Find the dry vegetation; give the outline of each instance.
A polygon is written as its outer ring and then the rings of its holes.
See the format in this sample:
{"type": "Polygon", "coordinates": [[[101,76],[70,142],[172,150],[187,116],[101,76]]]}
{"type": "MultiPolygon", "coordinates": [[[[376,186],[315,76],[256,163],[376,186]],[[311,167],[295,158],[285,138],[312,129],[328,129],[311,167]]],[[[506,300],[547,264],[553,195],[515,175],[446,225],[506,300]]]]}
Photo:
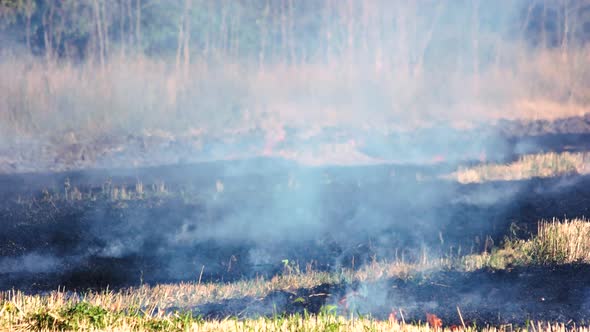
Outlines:
{"type": "Polygon", "coordinates": [[[536,331],[588,331],[588,327],[582,326],[533,322],[521,327],[509,325],[497,327],[483,326],[443,326],[443,322],[434,315],[430,315],[425,323],[408,324],[397,319],[393,312],[388,320],[376,320],[369,317],[357,317],[353,315],[349,318],[336,315],[328,309],[316,315],[296,315],[240,320],[231,318],[215,321],[206,321],[188,314],[174,314],[165,316],[143,312],[126,313],[106,311],[100,307],[81,302],[63,307],[43,305],[33,308],[31,312],[24,314],[15,302],[8,301],[4,303],[0,321],[0,327],[13,331],[26,331],[30,330],[45,331],[79,330],[92,331],[231,331],[326,331],[425,331],[528,331],[531,327],[536,331]]]}
{"type": "Polygon", "coordinates": [[[532,240],[526,241],[519,241],[517,245],[522,246],[522,251],[534,261],[544,263],[572,263],[581,262],[586,263],[590,262],[590,223],[585,219],[566,220],[562,222],[555,219],[552,221],[539,223],[537,235],[532,240]]]}
{"type": "MultiPolygon", "coordinates": [[[[118,0],[109,5],[103,0],[65,1],[29,0],[2,2],[0,32],[11,37],[0,55],[0,159],[11,167],[38,170],[26,163],[46,154],[48,162],[70,152],[72,145],[100,145],[101,138],[160,135],[196,138],[230,138],[239,143],[243,133],[263,132],[267,148],[286,138],[285,126],[295,127],[313,135],[332,127],[349,127],[384,133],[448,124],[467,127],[503,118],[535,120],[581,116],[590,106],[589,64],[590,47],[583,42],[586,17],[567,17],[556,13],[580,11],[588,5],[579,0],[509,5],[478,1],[437,3],[435,7],[431,1],[299,1],[237,1],[231,2],[118,0]],[[34,145],[40,145],[31,156],[17,157],[34,145]]],[[[75,156],[59,160],[79,168],[96,166],[75,156]]],[[[103,151],[91,149],[87,161],[103,151]]]]}
{"type": "MultiPolygon", "coordinates": [[[[216,303],[225,299],[248,297],[261,298],[276,290],[293,291],[299,288],[312,288],[319,285],[358,281],[375,281],[385,278],[409,278],[411,274],[455,267],[467,271],[483,268],[501,269],[516,265],[577,263],[581,262],[590,263],[590,223],[586,220],[576,219],[560,221],[556,220],[540,222],[537,234],[528,240],[508,240],[503,247],[488,253],[410,264],[402,262],[374,262],[356,271],[344,270],[338,274],[318,272],[308,269],[304,272],[294,265],[286,263],[283,273],[268,280],[260,279],[223,284],[207,283],[186,283],[171,285],[143,286],[115,292],[111,291],[76,293],[60,290],[42,295],[28,295],[18,291],[0,292],[0,329],[12,330],[70,330],[167,331],[253,331],[384,331],[389,330],[412,331],[431,331],[433,323],[436,331],[443,323],[434,316],[425,321],[432,325],[416,323],[407,325],[393,313],[388,321],[381,321],[366,317],[344,317],[336,314],[337,306],[326,305],[318,315],[297,315],[247,319],[228,318],[221,320],[205,320],[190,313],[183,313],[181,308],[190,308],[207,303],[216,303]],[[169,310],[178,307],[178,312],[169,310]]],[[[559,324],[551,325],[534,323],[537,331],[563,331],[577,329],[589,331],[585,328],[559,324]]],[[[513,326],[489,327],[474,326],[466,329],[498,331],[520,329],[513,326]]],[[[462,327],[444,325],[446,330],[461,331],[462,327]]]]}
{"type": "Polygon", "coordinates": [[[438,3],[427,1],[376,0],[355,2],[279,1],[250,1],[220,2],[120,0],[108,4],[103,0],[64,1],[28,0],[1,2],[0,9],[0,32],[11,36],[0,58],[0,122],[2,131],[22,137],[72,130],[85,134],[129,132],[159,129],[176,129],[175,133],[197,129],[241,131],[256,126],[268,131],[285,124],[298,126],[369,125],[374,128],[393,127],[407,130],[413,126],[444,122],[466,123],[501,118],[552,119],[583,114],[590,103],[587,33],[584,1],[553,1],[503,4],[477,1],[438,3]]]}
{"type": "Polygon", "coordinates": [[[577,174],[588,174],[590,171],[590,153],[585,152],[575,153],[568,152],[558,153],[551,152],[551,153],[528,155],[521,156],[517,161],[509,164],[482,164],[474,167],[466,168],[461,168],[452,176],[461,183],[478,183],[490,181],[509,181],[530,179],[536,177],[544,178],[557,176],[577,174]]]}
{"type": "Polygon", "coordinates": [[[393,68],[377,71],[358,66],[342,72],[345,62],[328,65],[311,63],[295,67],[280,66],[266,67],[263,72],[228,60],[222,67],[213,67],[204,60],[196,59],[179,73],[169,61],[142,57],[113,57],[103,68],[92,63],[76,64],[67,61],[48,64],[28,57],[4,57],[0,63],[0,122],[3,132],[23,138],[71,131],[90,137],[102,134],[145,134],[156,129],[172,130],[179,135],[188,135],[196,131],[238,133],[258,126],[271,133],[286,124],[294,126],[366,125],[373,127],[409,128],[443,122],[461,124],[501,118],[551,119],[582,115],[586,112],[590,94],[584,82],[590,74],[586,60],[589,50],[580,49],[571,52],[569,61],[563,62],[558,51],[528,54],[525,50],[514,67],[497,66],[479,74],[477,91],[465,91],[464,81],[473,79],[460,74],[445,76],[444,84],[431,73],[409,74],[410,68],[393,68]],[[444,106],[431,93],[435,89],[450,101],[444,106]],[[369,108],[372,116],[366,117],[369,108]]]}
{"type": "MultiPolygon", "coordinates": [[[[444,123],[468,125],[504,118],[534,120],[580,116],[587,112],[590,104],[590,46],[574,43],[568,20],[557,24],[565,31],[556,46],[545,41],[534,47],[524,35],[504,43],[505,35],[484,29],[484,12],[478,12],[479,1],[468,2],[467,14],[457,15],[455,7],[440,5],[432,11],[429,1],[414,5],[395,0],[396,10],[380,10],[377,2],[360,2],[361,11],[343,2],[331,2],[318,25],[317,40],[298,37],[297,31],[308,31],[308,15],[298,15],[291,2],[268,2],[251,17],[238,10],[225,19],[228,10],[235,10],[224,2],[206,18],[205,27],[222,25],[220,29],[198,30],[194,23],[201,10],[191,10],[189,1],[179,2],[178,11],[167,25],[172,46],[158,57],[147,54],[149,33],[141,24],[141,11],[150,11],[140,0],[133,12],[109,8],[104,1],[86,1],[89,10],[63,10],[70,2],[47,1],[48,6],[40,6],[36,28],[46,31],[44,45],[36,45],[42,56],[21,56],[32,52],[29,28],[26,37],[28,50],[0,53],[0,157],[14,155],[13,143],[43,142],[43,152],[51,145],[73,145],[83,138],[170,133],[193,136],[208,134],[236,136],[251,130],[263,130],[269,145],[284,138],[284,125],[314,129],[333,126],[376,128],[387,132],[444,123]],[[48,36],[47,31],[64,31],[46,19],[56,12],[63,14],[60,25],[79,15],[92,26],[88,34],[87,57],[60,56],[51,42],[68,39],[60,34],[48,36]],[[249,34],[240,35],[248,22],[256,22],[249,34]],[[308,51],[316,43],[321,49],[308,51]]],[[[329,305],[317,314],[242,319],[205,320],[190,313],[170,312],[169,308],[190,308],[203,304],[244,297],[264,297],[274,291],[288,291],[328,284],[373,281],[389,278],[409,278],[413,273],[452,268],[467,271],[484,268],[501,269],[516,265],[590,263],[590,224],[586,219],[540,222],[538,232],[528,240],[511,239],[489,253],[422,261],[418,263],[376,261],[359,269],[325,273],[286,264],[283,273],[272,278],[220,284],[200,282],[137,287],[119,291],[75,293],[60,290],[45,294],[29,295],[19,291],[0,292],[0,330],[15,331],[105,330],[126,331],[493,331],[531,330],[527,327],[448,326],[431,315],[425,323],[407,324],[393,315],[386,322],[368,317],[342,317],[329,305]]],[[[486,164],[459,170],[451,176],[463,184],[589,173],[589,154],[564,152],[524,156],[509,165],[486,164]]],[[[167,194],[164,185],[150,190],[138,182],[135,188],[103,187],[102,195],[114,201],[146,198],[152,194],[167,194]]],[[[533,323],[533,331],[590,331],[590,328],[559,324],[533,323]]],[[[68,184],[62,198],[69,200],[92,199],[92,193],[86,194],[68,184]]],[[[536,23],[528,16],[521,29],[536,23]]],[[[132,1],[116,1],[120,9],[132,1]]],[[[56,199],[48,193],[44,199],[51,200],[56,199]]],[[[26,14],[29,25],[33,13],[26,14]]]]}
{"type": "MultiPolygon", "coordinates": [[[[434,314],[427,314],[424,322],[415,322],[408,324],[402,319],[398,318],[397,312],[392,312],[387,320],[377,320],[370,317],[357,316],[353,313],[348,317],[337,315],[335,306],[326,306],[317,314],[297,314],[285,316],[264,317],[247,319],[227,318],[219,320],[205,320],[190,313],[175,312],[166,314],[156,309],[155,305],[148,309],[135,306],[124,310],[108,308],[98,299],[83,298],[79,300],[65,299],[65,293],[55,292],[47,296],[25,296],[15,291],[5,295],[0,307],[0,329],[12,331],[61,331],[66,330],[107,331],[319,331],[473,331],[528,331],[531,327],[537,331],[588,331],[588,327],[578,326],[574,324],[530,322],[525,326],[504,325],[496,327],[471,325],[467,326],[447,325],[434,314]]],[[[104,293],[101,298],[109,297],[111,293],[104,293]]]]}
{"type": "Polygon", "coordinates": [[[301,271],[294,265],[286,265],[282,274],[273,277],[269,279],[259,278],[229,283],[202,283],[198,282],[149,286],[145,285],[137,288],[132,288],[121,291],[90,292],[83,295],[60,291],[54,292],[49,295],[38,295],[30,296],[17,291],[3,293],[0,298],[8,298],[24,311],[43,305],[62,307],[81,301],[113,311],[128,311],[138,307],[147,312],[159,312],[163,309],[174,308],[189,308],[208,303],[215,303],[223,300],[246,297],[262,298],[275,291],[294,291],[298,289],[310,289],[319,285],[328,284],[350,283],[355,281],[368,282],[379,280],[383,278],[408,278],[411,274],[438,269],[446,262],[443,260],[435,260],[427,262],[411,264],[402,262],[374,262],[358,270],[343,270],[339,273],[320,272],[309,269],[301,271]]]}
{"type": "Polygon", "coordinates": [[[472,270],[487,267],[503,269],[510,266],[521,265],[543,265],[577,263],[590,263],[590,222],[585,219],[560,220],[554,219],[550,221],[539,221],[537,234],[531,238],[526,240],[520,239],[507,240],[503,247],[492,252],[479,255],[470,255],[462,258],[461,263],[466,270],[472,270]]]}

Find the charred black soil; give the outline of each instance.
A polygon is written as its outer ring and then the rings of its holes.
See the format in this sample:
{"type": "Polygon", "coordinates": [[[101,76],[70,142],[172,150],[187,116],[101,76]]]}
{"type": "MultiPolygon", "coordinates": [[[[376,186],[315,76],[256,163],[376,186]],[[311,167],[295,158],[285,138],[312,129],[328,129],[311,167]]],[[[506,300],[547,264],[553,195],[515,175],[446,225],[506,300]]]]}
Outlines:
{"type": "Polygon", "coordinates": [[[553,120],[501,120],[493,125],[487,123],[474,123],[471,128],[457,128],[443,124],[411,131],[362,129],[350,127],[327,127],[311,132],[306,128],[283,126],[284,138],[270,143],[264,128],[256,128],[238,133],[215,132],[194,134],[190,132],[179,134],[164,131],[148,134],[116,132],[94,136],[72,131],[54,133],[51,137],[32,138],[4,137],[0,144],[0,174],[74,171],[82,169],[103,169],[145,167],[155,167],[162,165],[200,163],[215,160],[246,159],[261,155],[279,157],[286,155],[310,163],[335,162],[329,158],[336,158],[335,164],[354,163],[346,154],[356,154],[366,161],[422,164],[440,160],[451,163],[474,161],[484,158],[489,161],[506,162],[526,153],[534,153],[590,150],[590,114],[553,120]]]}
{"type": "Polygon", "coordinates": [[[255,160],[250,164],[242,162],[220,168],[209,164],[134,171],[135,178],[123,172],[113,174],[94,172],[87,176],[82,172],[52,176],[22,175],[5,178],[5,182],[22,183],[20,192],[16,184],[5,190],[0,215],[3,225],[0,235],[0,252],[6,270],[0,274],[2,288],[50,289],[62,284],[71,288],[120,287],[146,282],[150,283],[194,280],[201,268],[205,266],[203,277],[206,281],[229,281],[276,273],[281,270],[283,258],[303,265],[312,262],[316,269],[330,270],[370,261],[375,258],[419,259],[425,247],[432,253],[480,252],[500,243],[507,236],[528,236],[535,233],[538,220],[557,216],[580,217],[589,215],[590,177],[567,177],[464,185],[436,178],[440,170],[435,167],[374,166],[339,168],[306,168],[287,164],[273,168],[264,160],[255,160]],[[156,179],[165,184],[164,189],[146,189],[141,199],[132,187],[140,179],[156,179]],[[113,198],[98,179],[107,179],[110,186],[128,184],[128,198],[113,198]],[[78,199],[65,199],[64,180],[85,195],[78,199]],[[39,270],[34,260],[48,260],[52,263],[39,270]],[[45,184],[44,189],[27,186],[28,182],[45,184]],[[28,258],[32,267],[15,263],[28,258]],[[237,173],[237,166],[249,172],[237,173]],[[216,188],[216,182],[222,183],[223,189],[216,188]]]}
{"type": "MultiPolygon", "coordinates": [[[[76,171],[56,173],[21,173],[0,176],[0,290],[19,289],[32,293],[52,290],[61,285],[74,290],[121,288],[142,284],[173,283],[182,281],[227,282],[271,276],[284,272],[286,260],[299,267],[310,265],[314,270],[336,272],[344,268],[358,268],[379,259],[417,262],[425,256],[442,257],[489,251],[508,237],[528,237],[535,234],[538,220],[559,217],[577,218],[590,215],[590,177],[578,175],[464,185],[442,177],[458,168],[457,158],[447,154],[448,161],[418,166],[414,164],[335,167],[307,167],[282,159],[264,158],[151,167],[76,171]]],[[[473,272],[443,271],[413,274],[404,279],[349,284],[345,282],[291,291],[277,291],[261,298],[234,298],[189,309],[208,317],[271,315],[307,311],[313,313],[330,304],[338,304],[338,310],[372,314],[382,318],[402,307],[407,321],[423,319],[424,312],[435,312],[447,322],[457,322],[457,305],[468,322],[506,323],[536,319],[579,322],[590,313],[588,265],[549,266],[509,267],[505,270],[480,270],[473,272]]],[[[503,136],[497,160],[511,160],[522,153],[552,151],[587,151],[587,129],[576,132],[543,129],[543,135],[503,136]]],[[[405,138],[389,137],[382,142],[387,148],[364,152],[382,157],[395,153],[390,141],[404,142],[405,138]]],[[[476,142],[473,149],[467,144],[468,155],[476,156],[482,144],[476,142]]],[[[433,155],[446,149],[436,144],[424,155],[433,155]]],[[[380,147],[374,141],[366,146],[380,147]]]]}
{"type": "Polygon", "coordinates": [[[309,289],[299,289],[291,292],[283,291],[274,292],[263,298],[252,297],[226,300],[218,303],[211,303],[198,306],[193,311],[207,318],[221,319],[229,316],[254,317],[261,315],[275,315],[285,313],[317,313],[325,309],[327,305],[338,305],[339,312],[346,315],[353,314],[357,315],[370,314],[379,319],[387,319],[389,314],[393,312],[400,318],[400,309],[408,322],[425,321],[425,313],[435,313],[448,325],[461,325],[457,310],[458,306],[467,325],[497,324],[525,324],[527,320],[559,321],[583,323],[590,312],[590,303],[587,299],[590,268],[586,265],[564,265],[553,267],[542,266],[522,267],[499,271],[483,270],[467,273],[449,271],[417,275],[408,280],[394,279],[384,280],[377,283],[322,285],[309,289]],[[284,312],[276,310],[284,307],[284,312]]]}

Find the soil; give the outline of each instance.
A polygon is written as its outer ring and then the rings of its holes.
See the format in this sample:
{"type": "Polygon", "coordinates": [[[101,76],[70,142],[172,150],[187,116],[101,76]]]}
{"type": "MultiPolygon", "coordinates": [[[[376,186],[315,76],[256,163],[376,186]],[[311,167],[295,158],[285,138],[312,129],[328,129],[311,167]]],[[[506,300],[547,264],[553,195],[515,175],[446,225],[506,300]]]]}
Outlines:
{"type": "MultiPolygon", "coordinates": [[[[75,290],[128,287],[144,283],[195,281],[204,266],[203,281],[226,282],[282,272],[284,258],[301,266],[311,263],[318,270],[335,271],[353,264],[357,267],[376,258],[414,260],[420,258],[426,248],[432,255],[480,252],[500,243],[508,236],[528,237],[534,234],[538,220],[565,216],[569,218],[590,216],[590,177],[572,175],[554,178],[463,185],[440,178],[488,147],[487,158],[509,160],[525,152],[552,151],[587,151],[589,116],[547,124],[500,124],[466,140],[464,136],[443,129],[411,135],[358,136],[363,154],[382,160],[402,156],[416,163],[310,167],[280,158],[251,158],[242,160],[192,163],[193,159],[173,166],[125,167],[132,145],[118,157],[119,163],[106,153],[101,160],[109,168],[87,168],[96,165],[94,157],[68,157],[59,161],[22,156],[9,167],[4,167],[0,179],[0,290],[19,289],[29,292],[41,292],[63,286],[75,290]],[[405,144],[411,139],[424,153],[416,158],[405,144]],[[130,197],[112,197],[112,188],[125,188],[130,197]],[[82,198],[65,197],[65,191],[77,188],[82,198]],[[442,152],[446,159],[433,163],[423,161],[442,152]],[[71,170],[44,173],[48,165],[71,170]],[[146,188],[142,195],[135,187],[139,182],[146,188]]],[[[438,272],[410,280],[387,280],[377,284],[325,285],[312,289],[273,293],[262,299],[234,299],[190,309],[207,316],[274,314],[273,308],[281,307],[287,312],[317,312],[322,305],[336,303],[386,318],[393,308],[403,308],[406,320],[424,320],[424,312],[434,312],[446,322],[457,324],[456,306],[460,307],[467,322],[522,322],[527,319],[579,321],[589,314],[588,291],[590,269],[586,264],[517,268],[504,271],[438,272]]],[[[152,148],[138,154],[143,159],[148,152],[168,151],[152,163],[166,164],[174,154],[187,149],[172,150],[170,143],[184,145],[175,140],[152,148]]],[[[279,147],[287,150],[295,142],[284,140],[279,147]]],[[[121,143],[104,142],[105,151],[121,143]]],[[[314,145],[319,136],[304,143],[314,145]]]]}
{"type": "Polygon", "coordinates": [[[538,220],[562,216],[572,218],[590,215],[590,177],[577,176],[465,185],[438,179],[439,166],[417,168],[389,166],[311,168],[265,160],[229,163],[138,169],[132,171],[140,179],[165,179],[166,194],[153,193],[142,199],[110,199],[102,191],[103,179],[109,178],[109,183],[128,183],[131,196],[136,179],[123,172],[116,175],[98,172],[45,175],[13,175],[0,178],[0,182],[11,183],[3,189],[0,219],[3,223],[0,240],[0,264],[25,258],[31,260],[38,256],[56,258],[55,267],[30,273],[13,267],[9,273],[0,273],[0,285],[3,289],[18,288],[44,289],[65,285],[71,288],[122,287],[143,282],[171,282],[193,279],[202,266],[206,267],[205,280],[233,280],[280,271],[283,258],[304,265],[312,261],[318,269],[329,270],[378,258],[402,257],[408,260],[420,257],[425,246],[434,253],[477,252],[501,243],[505,236],[527,237],[535,233],[538,220]],[[58,184],[66,178],[82,192],[93,197],[80,200],[65,200],[58,184]],[[217,180],[225,185],[222,193],[215,190],[217,180]],[[240,169],[243,174],[234,175],[234,169],[240,169]]]}
{"type": "Polygon", "coordinates": [[[339,304],[339,313],[346,315],[370,315],[380,319],[388,319],[391,313],[401,322],[400,309],[406,322],[425,322],[427,313],[434,314],[443,320],[444,326],[461,325],[458,307],[466,325],[471,326],[475,324],[480,327],[485,325],[514,324],[523,325],[530,321],[557,321],[567,323],[584,323],[590,312],[590,302],[587,297],[590,291],[589,279],[590,265],[563,265],[552,267],[542,266],[524,267],[499,271],[482,270],[470,273],[452,272],[438,272],[421,276],[411,280],[390,279],[375,283],[358,283],[351,285],[321,285],[312,289],[301,289],[291,292],[275,292],[263,298],[248,298],[232,299],[217,303],[204,304],[193,309],[194,313],[207,318],[222,318],[230,316],[247,317],[276,314],[276,308],[284,308],[286,313],[319,313],[324,305],[339,304]]]}
{"type": "Polygon", "coordinates": [[[191,131],[176,133],[159,130],[141,133],[108,133],[97,136],[90,136],[72,131],[54,134],[50,137],[0,137],[0,174],[58,172],[97,169],[112,169],[198,163],[219,160],[234,160],[266,157],[285,158],[309,165],[353,165],[383,163],[404,163],[421,164],[441,161],[454,164],[482,160],[503,162],[515,159],[521,154],[554,151],[587,151],[590,146],[590,113],[582,116],[546,121],[502,120],[494,124],[484,123],[465,129],[441,125],[410,131],[327,127],[312,132],[307,128],[281,127],[282,137],[258,128],[241,132],[217,132],[191,131]]]}

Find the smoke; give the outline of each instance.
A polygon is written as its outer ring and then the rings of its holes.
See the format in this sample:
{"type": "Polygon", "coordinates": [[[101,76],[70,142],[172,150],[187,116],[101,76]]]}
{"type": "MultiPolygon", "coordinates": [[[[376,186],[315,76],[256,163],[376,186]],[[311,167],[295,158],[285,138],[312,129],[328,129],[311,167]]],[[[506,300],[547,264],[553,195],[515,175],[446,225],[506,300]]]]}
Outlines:
{"type": "MultiPolygon", "coordinates": [[[[393,153],[402,161],[412,160],[433,141],[451,143],[451,138],[436,128],[469,126],[498,118],[541,117],[575,113],[577,108],[559,108],[551,112],[529,110],[531,104],[547,105],[572,95],[574,106],[584,101],[583,90],[568,94],[586,75],[576,33],[565,37],[570,55],[566,65],[556,60],[563,55],[554,48],[537,49],[531,35],[538,36],[538,6],[526,1],[495,2],[469,1],[445,2],[427,0],[408,3],[401,1],[382,1],[337,3],[306,1],[289,4],[275,3],[195,4],[191,11],[189,46],[180,43],[184,35],[177,30],[186,13],[182,2],[156,3],[143,7],[145,20],[142,34],[144,57],[135,57],[128,40],[138,38],[123,15],[118,15],[119,3],[110,8],[104,19],[110,30],[101,38],[80,27],[84,42],[69,35],[55,35],[56,45],[46,45],[39,39],[35,49],[47,52],[46,58],[58,57],[49,67],[39,58],[1,57],[2,123],[6,135],[31,135],[39,140],[75,132],[79,146],[90,149],[84,155],[83,167],[108,166],[113,149],[129,144],[122,137],[129,135],[140,136],[159,131],[186,145],[169,153],[159,149],[149,155],[160,163],[193,160],[192,154],[206,155],[201,160],[233,156],[237,153],[286,157],[310,163],[365,163],[381,161],[364,153],[390,144],[390,135],[425,127],[436,136],[417,145],[410,137],[401,140],[393,153]],[[324,132],[337,127],[344,132],[340,140],[331,144],[325,141],[311,149],[300,140],[290,144],[293,133],[324,132]],[[344,128],[362,129],[372,142],[361,141],[344,128]],[[103,136],[116,137],[120,144],[100,147],[103,136]],[[87,58],[78,59],[69,49],[85,47],[87,58]],[[563,72],[572,72],[570,84],[554,76],[563,72]],[[98,53],[103,53],[104,44],[112,45],[103,63],[98,53]],[[557,73],[547,69],[552,64],[557,73]]],[[[69,16],[92,14],[92,6],[83,3],[70,8],[68,4],[48,4],[33,15],[33,19],[56,6],[61,10],[57,22],[68,22],[69,16]]],[[[83,159],[81,155],[63,159],[65,151],[49,146],[39,152],[66,164],[83,159]]],[[[551,41],[559,36],[563,22],[556,18],[544,32],[551,41]]],[[[127,151],[126,162],[145,165],[151,160],[143,155],[136,161],[134,151],[127,151]]],[[[4,30],[19,31],[17,19],[4,30]]],[[[550,14],[560,9],[553,2],[547,10],[550,14]]],[[[10,38],[25,41],[25,36],[16,34],[10,38]]]]}
{"type": "MultiPolygon", "coordinates": [[[[573,34],[558,42],[536,40],[540,29],[550,38],[563,35],[559,19],[538,29],[538,6],[528,1],[306,1],[203,2],[188,15],[179,2],[157,2],[145,7],[140,32],[116,14],[117,6],[107,10],[106,41],[95,32],[80,31],[84,41],[60,34],[52,47],[41,43],[29,50],[36,55],[19,58],[24,46],[15,47],[19,38],[0,32],[0,43],[12,51],[0,57],[0,173],[54,172],[42,186],[35,176],[23,175],[21,187],[53,188],[59,198],[44,197],[43,205],[53,213],[34,217],[61,224],[62,230],[31,226],[54,255],[39,250],[0,258],[1,274],[88,273],[95,284],[198,280],[225,281],[270,274],[282,270],[285,261],[303,265],[312,261],[321,269],[333,271],[406,252],[408,261],[417,260],[426,250],[435,259],[458,247],[480,250],[478,240],[490,235],[497,242],[505,236],[509,225],[527,206],[522,197],[538,199],[580,184],[568,179],[532,186],[524,182],[464,186],[442,177],[467,163],[508,160],[516,155],[542,150],[541,140],[503,129],[509,124],[497,120],[553,118],[577,115],[588,100],[585,84],[590,73],[584,46],[573,34]],[[63,197],[65,178],[88,202],[63,197]]],[[[386,282],[361,284],[346,290],[348,309],[363,314],[402,308],[412,313],[443,310],[442,302],[399,291],[386,282]]],[[[456,302],[462,306],[482,307],[484,293],[462,293],[456,302]]],[[[58,12],[83,15],[87,12],[64,7],[58,12]]],[[[252,312],[273,313],[268,307],[253,305],[252,312]]],[[[288,305],[287,299],[277,296],[279,307],[288,305]]],[[[3,215],[17,225],[21,217],[3,215]]]]}
{"type": "Polygon", "coordinates": [[[51,273],[57,271],[62,267],[63,263],[61,258],[51,255],[36,253],[31,253],[17,257],[9,257],[0,259],[0,271],[4,274],[23,274],[28,273],[28,274],[51,273]]]}

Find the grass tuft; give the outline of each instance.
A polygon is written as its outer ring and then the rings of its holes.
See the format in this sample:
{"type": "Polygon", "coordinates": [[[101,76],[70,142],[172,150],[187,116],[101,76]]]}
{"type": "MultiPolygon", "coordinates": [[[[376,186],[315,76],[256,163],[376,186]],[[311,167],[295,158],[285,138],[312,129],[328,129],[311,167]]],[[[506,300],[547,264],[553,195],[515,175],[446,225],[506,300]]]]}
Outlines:
{"type": "Polygon", "coordinates": [[[470,255],[461,258],[461,266],[468,271],[486,267],[496,269],[502,269],[517,265],[546,265],[580,263],[590,263],[590,221],[586,219],[554,220],[539,222],[536,235],[527,240],[517,239],[507,240],[502,248],[493,250],[489,253],[470,255]]]}
{"type": "Polygon", "coordinates": [[[542,154],[524,155],[514,162],[509,164],[484,164],[468,168],[461,168],[451,176],[461,183],[480,183],[490,181],[510,181],[528,179],[539,177],[544,178],[558,176],[577,174],[586,174],[590,173],[590,153],[569,153],[571,152],[557,153],[552,152],[542,154]]]}

